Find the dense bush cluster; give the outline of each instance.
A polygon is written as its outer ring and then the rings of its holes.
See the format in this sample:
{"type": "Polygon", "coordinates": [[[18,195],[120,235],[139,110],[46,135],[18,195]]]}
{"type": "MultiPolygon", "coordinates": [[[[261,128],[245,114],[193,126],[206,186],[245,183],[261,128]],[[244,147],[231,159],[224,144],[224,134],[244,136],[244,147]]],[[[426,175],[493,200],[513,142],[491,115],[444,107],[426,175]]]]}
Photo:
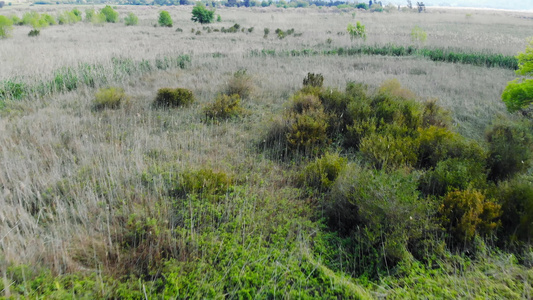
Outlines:
{"type": "Polygon", "coordinates": [[[99,110],[107,108],[112,109],[116,109],[120,107],[122,103],[128,100],[128,96],[127,96],[122,88],[112,87],[107,88],[102,88],[95,94],[95,98],[93,102],[94,108],[95,110],[99,110]]]}
{"type": "Polygon", "coordinates": [[[187,106],[194,102],[195,98],[193,94],[190,90],[182,88],[174,88],[176,89],[168,88],[162,88],[158,90],[156,97],[154,101],[154,105],[158,107],[174,107],[187,106]]]}
{"type": "Polygon", "coordinates": [[[530,128],[523,124],[509,123],[495,125],[488,131],[485,143],[467,139],[451,130],[449,113],[437,105],[435,100],[419,102],[412,92],[402,87],[397,80],[387,81],[374,91],[361,84],[349,83],[345,91],[321,87],[322,75],[309,73],[304,80],[304,87],[290,98],[282,118],[273,123],[264,140],[274,154],[283,157],[318,157],[303,168],[298,181],[308,194],[319,198],[332,228],[351,239],[356,249],[353,268],[349,268],[348,272],[374,274],[412,257],[426,260],[430,253],[442,253],[442,244],[454,249],[472,249],[476,237],[499,236],[501,245],[528,241],[525,223],[532,219],[531,214],[533,186],[526,180],[514,179],[531,167],[533,141],[530,128]],[[322,154],[330,145],[341,146],[341,154],[322,154]]]}

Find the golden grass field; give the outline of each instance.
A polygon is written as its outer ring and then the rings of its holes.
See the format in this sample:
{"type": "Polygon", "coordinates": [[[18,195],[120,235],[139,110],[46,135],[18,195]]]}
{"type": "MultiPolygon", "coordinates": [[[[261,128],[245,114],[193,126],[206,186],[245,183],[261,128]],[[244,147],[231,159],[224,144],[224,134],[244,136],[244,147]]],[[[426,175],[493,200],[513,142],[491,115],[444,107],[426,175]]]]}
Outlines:
{"type": "MultiPolygon", "coordinates": [[[[131,101],[119,109],[96,112],[91,110],[96,88],[82,86],[72,91],[8,102],[0,115],[0,260],[0,270],[5,271],[6,262],[44,266],[58,274],[106,268],[109,256],[117,246],[113,238],[122,230],[128,215],[144,214],[172,222],[172,207],[142,185],[140,176],[158,160],[171,162],[176,172],[204,167],[223,171],[254,188],[259,209],[249,213],[252,220],[268,213],[281,214],[278,205],[282,198],[290,207],[298,205],[298,193],[286,186],[285,167],[257,153],[255,146],[292,93],[301,87],[304,76],[309,72],[323,74],[326,86],[344,88],[348,81],[361,82],[375,88],[386,80],[397,78],[402,85],[417,94],[420,100],[438,97],[438,103],[451,111],[455,130],[471,138],[481,139],[488,125],[500,117],[512,118],[499,98],[508,81],[516,78],[513,70],[434,62],[416,57],[361,56],[253,56],[252,50],[332,49],[361,43],[411,45],[411,30],[416,24],[427,32],[426,46],[515,55],[524,49],[527,37],[533,35],[533,13],[498,11],[428,9],[426,13],[402,12],[378,13],[330,8],[284,9],[276,8],[217,8],[222,21],[207,25],[213,28],[230,27],[235,23],[255,30],[235,33],[208,32],[190,20],[192,7],[117,6],[121,19],[130,11],[139,16],[139,25],[127,27],[122,23],[98,25],[82,22],[72,25],[52,26],[42,29],[39,37],[28,38],[29,26],[16,26],[10,39],[0,40],[0,81],[18,77],[27,82],[35,82],[52,77],[55,70],[84,63],[109,65],[114,57],[151,60],[166,56],[191,55],[191,65],[184,69],[155,70],[140,76],[130,76],[107,84],[124,88],[131,101]],[[251,76],[254,88],[252,95],[243,104],[250,113],[239,121],[224,122],[216,126],[203,122],[202,108],[220,92],[234,73],[242,68],[251,76]],[[172,111],[154,110],[151,105],[158,89],[164,87],[184,87],[192,90],[198,101],[189,108],[172,111]],[[367,26],[367,41],[351,41],[346,32],[347,24],[358,21],[367,26]],[[169,11],[174,21],[173,28],[154,27],[161,9],[169,11]],[[301,35],[278,39],[273,31],[277,28],[292,29],[301,35]],[[264,28],[270,28],[270,34],[264,39],[264,28]]],[[[75,6],[4,7],[0,14],[9,15],[34,10],[52,15],[75,6]]],[[[252,224],[241,233],[265,230],[264,223],[252,224]]],[[[301,236],[303,250],[310,236],[301,236]]],[[[222,209],[232,211],[231,205],[220,204],[222,209]]],[[[299,219],[307,215],[306,209],[302,209],[299,219]]],[[[186,238],[195,239],[193,229],[186,238]]],[[[77,6],[83,12],[87,6],[77,6]]]]}

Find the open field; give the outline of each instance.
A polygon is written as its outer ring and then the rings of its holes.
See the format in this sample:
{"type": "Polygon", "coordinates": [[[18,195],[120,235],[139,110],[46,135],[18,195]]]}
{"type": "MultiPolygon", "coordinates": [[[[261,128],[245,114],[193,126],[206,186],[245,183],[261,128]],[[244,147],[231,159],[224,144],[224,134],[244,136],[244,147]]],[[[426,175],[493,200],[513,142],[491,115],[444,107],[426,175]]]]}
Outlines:
{"type": "MultiPolygon", "coordinates": [[[[272,124],[290,110],[288,99],[302,87],[302,81],[309,72],[324,75],[324,86],[342,90],[351,82],[367,84],[369,96],[387,80],[397,79],[402,87],[414,92],[417,104],[437,97],[437,104],[450,111],[450,129],[487,148],[484,135],[493,123],[503,120],[519,121],[521,116],[508,114],[500,96],[507,83],[517,77],[513,69],[431,61],[423,56],[335,55],[328,52],[368,45],[383,46],[390,44],[513,56],[524,49],[533,24],[532,14],[523,12],[473,11],[434,9],[422,14],[406,12],[373,13],[350,9],[324,8],[289,9],[271,8],[217,8],[222,21],[203,26],[190,21],[192,6],[166,7],[175,22],[171,29],[155,26],[161,7],[117,6],[121,19],[132,11],[140,18],[137,26],[126,27],[123,23],[94,25],[86,22],[43,28],[39,37],[28,38],[29,26],[16,26],[10,39],[0,40],[0,82],[13,81],[33,88],[54,81],[69,68],[81,79],[71,88],[56,86],[45,90],[31,89],[20,99],[5,99],[0,107],[0,272],[4,279],[0,286],[4,296],[42,297],[151,298],[189,295],[193,298],[303,298],[307,297],[376,298],[448,297],[461,298],[531,298],[533,257],[529,242],[512,254],[493,236],[476,237],[473,247],[464,252],[445,246],[450,237],[430,230],[436,241],[426,260],[410,255],[395,267],[381,266],[375,273],[359,271],[361,264],[372,270],[373,263],[356,253],[364,246],[354,246],[352,235],[338,234],[328,226],[326,209],[322,206],[333,194],[298,185],[300,174],[316,157],[275,157],[266,142],[272,124]],[[216,122],[206,120],[205,107],[226,90],[239,70],[244,70],[251,93],[242,99],[243,117],[216,122]],[[158,109],[152,104],[159,89],[166,87],[191,89],[197,99],[191,106],[174,109],[158,109]],[[128,100],[117,109],[95,110],[94,101],[97,89],[112,86],[123,88],[128,100]],[[353,40],[346,34],[346,24],[358,21],[367,26],[367,41],[353,40]],[[427,32],[427,42],[412,42],[410,31],[417,25],[427,32]],[[245,29],[230,34],[213,31],[236,24],[245,29]],[[294,33],[280,40],[274,31],[294,29],[294,33]],[[314,54],[290,55],[305,48],[318,51],[314,54]],[[92,75],[89,85],[80,74],[92,75]]],[[[353,149],[344,151],[340,142],[333,141],[326,149],[348,159],[350,168],[367,161],[353,149]]],[[[21,15],[30,9],[52,15],[75,7],[64,5],[2,9],[0,13],[21,15]]],[[[474,187],[490,197],[504,182],[485,182],[474,187]]],[[[429,171],[406,166],[403,170],[411,180],[422,178],[429,171]]],[[[531,185],[531,170],[522,174],[531,185]]],[[[427,208],[427,219],[434,216],[427,208]]]]}

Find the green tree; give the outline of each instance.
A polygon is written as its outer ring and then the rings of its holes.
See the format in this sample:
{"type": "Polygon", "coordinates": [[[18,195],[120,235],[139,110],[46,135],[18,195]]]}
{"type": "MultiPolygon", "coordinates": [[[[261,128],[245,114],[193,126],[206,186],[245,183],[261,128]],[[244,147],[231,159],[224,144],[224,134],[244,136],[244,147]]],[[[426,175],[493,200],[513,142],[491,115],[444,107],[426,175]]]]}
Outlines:
{"type": "Polygon", "coordinates": [[[158,22],[160,26],[165,27],[172,27],[173,25],[172,19],[170,15],[167,11],[161,11],[160,13],[158,22]]]}
{"type": "Polygon", "coordinates": [[[347,29],[351,39],[361,38],[365,40],[366,40],[366,30],[364,25],[363,25],[358,21],[355,26],[353,24],[349,23],[347,29]]]}
{"type": "Polygon", "coordinates": [[[411,38],[412,42],[417,42],[424,43],[427,39],[427,33],[421,28],[418,26],[416,26],[412,29],[411,34],[411,38]]]}
{"type": "MultiPolygon", "coordinates": [[[[508,83],[508,84],[502,94],[502,100],[506,105],[509,112],[513,112],[520,111],[525,114],[529,114],[528,109],[533,101],[533,79],[519,78],[508,83]]],[[[519,53],[516,57],[518,60],[519,67],[515,74],[527,77],[529,76],[533,76],[533,37],[528,40],[525,52],[519,53]]]]}
{"type": "Polygon", "coordinates": [[[10,37],[10,34],[13,28],[13,24],[12,20],[4,16],[1,16],[0,14],[0,39],[6,38],[10,37]]]}
{"type": "Polygon", "coordinates": [[[214,10],[208,10],[204,5],[204,4],[199,2],[193,9],[192,11],[192,15],[193,15],[191,19],[192,21],[202,23],[200,24],[212,23],[214,19],[214,10]]]}
{"type": "Polygon", "coordinates": [[[105,15],[106,19],[106,22],[112,23],[116,23],[118,20],[119,15],[111,6],[107,5],[100,11],[105,15]]]}

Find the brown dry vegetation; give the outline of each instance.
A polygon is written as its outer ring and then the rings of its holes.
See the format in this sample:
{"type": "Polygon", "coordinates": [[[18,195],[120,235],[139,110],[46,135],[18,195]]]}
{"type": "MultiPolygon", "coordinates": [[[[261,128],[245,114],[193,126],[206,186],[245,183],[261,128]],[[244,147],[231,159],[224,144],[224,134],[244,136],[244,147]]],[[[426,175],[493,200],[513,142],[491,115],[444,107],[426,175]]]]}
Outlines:
{"type": "MultiPolygon", "coordinates": [[[[51,269],[55,275],[83,271],[100,272],[117,276],[146,269],[164,267],[149,265],[170,257],[186,263],[214,255],[201,247],[201,242],[217,243],[225,237],[201,237],[204,229],[197,226],[223,226],[206,210],[190,211],[190,219],[177,217],[175,213],[188,204],[170,202],[162,190],[163,178],[150,168],[159,168],[171,176],[206,169],[227,174],[245,188],[235,194],[251,195],[252,204],[230,203],[231,196],[214,201],[224,216],[238,218],[245,214],[249,221],[243,228],[234,228],[234,235],[259,234],[266,237],[277,231],[272,222],[282,219],[307,220],[314,214],[293,185],[296,176],[293,169],[266,157],[256,149],[271,123],[284,109],[283,103],[302,85],[302,80],[308,72],[322,73],[325,85],[343,89],[347,82],[356,81],[375,87],[394,77],[422,100],[438,97],[438,104],[451,111],[454,130],[466,136],[481,140],[488,125],[500,117],[514,118],[507,114],[499,97],[506,84],[515,77],[513,70],[434,62],[416,57],[356,56],[253,56],[252,50],[328,49],[334,47],[349,47],[355,44],[345,33],[347,24],[359,21],[367,27],[367,44],[411,44],[410,30],[417,24],[429,34],[425,46],[458,48],[468,51],[485,51],[513,55],[522,50],[533,23],[517,12],[476,11],[467,19],[464,11],[430,10],[426,14],[394,12],[383,14],[345,11],[334,8],[285,9],[273,8],[217,8],[224,21],[208,25],[213,28],[230,27],[236,23],[256,30],[235,33],[207,32],[190,20],[191,7],[165,7],[175,21],[172,28],[154,27],[160,8],[118,6],[121,19],[131,11],[139,16],[139,25],[128,27],[121,23],[96,26],[89,23],[47,27],[36,40],[27,37],[28,27],[15,27],[12,38],[0,41],[0,80],[19,78],[30,83],[51,77],[55,70],[84,63],[110,65],[113,57],[151,60],[167,56],[190,55],[192,63],[185,69],[156,70],[136,76],[127,76],[108,84],[123,88],[130,101],[115,110],[92,111],[94,96],[99,87],[82,86],[73,91],[7,102],[0,114],[0,271],[5,272],[8,264],[24,264],[51,269]],[[254,91],[241,105],[250,112],[237,120],[213,124],[204,122],[203,108],[221,93],[236,71],[244,69],[254,83],[254,91]],[[191,89],[198,100],[189,107],[174,109],[156,109],[152,104],[158,89],[166,87],[191,89]],[[127,235],[136,218],[144,221],[152,217],[157,222],[146,230],[155,237],[131,241],[127,235]],[[275,28],[294,30],[302,35],[278,39],[274,33],[275,28]],[[145,243],[130,253],[123,252],[126,243],[145,243]],[[143,181],[143,173],[155,177],[150,185],[143,181]],[[270,28],[270,35],[263,39],[263,28],[270,28]],[[192,34],[191,29],[203,31],[201,35],[192,34]],[[285,210],[296,214],[283,216],[285,210]]],[[[304,225],[291,225],[284,237],[298,241],[295,252],[305,262],[315,233],[322,230],[319,225],[302,221],[304,225]]],[[[376,288],[374,296],[407,296],[409,281],[376,288]]],[[[448,286],[460,285],[458,297],[476,295],[478,291],[457,279],[446,278],[448,286]]],[[[531,281],[531,274],[511,265],[508,274],[519,274],[521,282],[531,281]]],[[[70,6],[30,8],[53,14],[70,6]]],[[[470,280],[483,272],[476,269],[462,274],[470,280]]],[[[498,260],[492,265],[496,273],[503,262],[498,260]]],[[[9,12],[21,15],[25,10],[13,8],[9,12]]],[[[453,273],[453,267],[445,266],[449,275],[453,273]]],[[[288,289],[282,296],[291,297],[288,289]]]]}

